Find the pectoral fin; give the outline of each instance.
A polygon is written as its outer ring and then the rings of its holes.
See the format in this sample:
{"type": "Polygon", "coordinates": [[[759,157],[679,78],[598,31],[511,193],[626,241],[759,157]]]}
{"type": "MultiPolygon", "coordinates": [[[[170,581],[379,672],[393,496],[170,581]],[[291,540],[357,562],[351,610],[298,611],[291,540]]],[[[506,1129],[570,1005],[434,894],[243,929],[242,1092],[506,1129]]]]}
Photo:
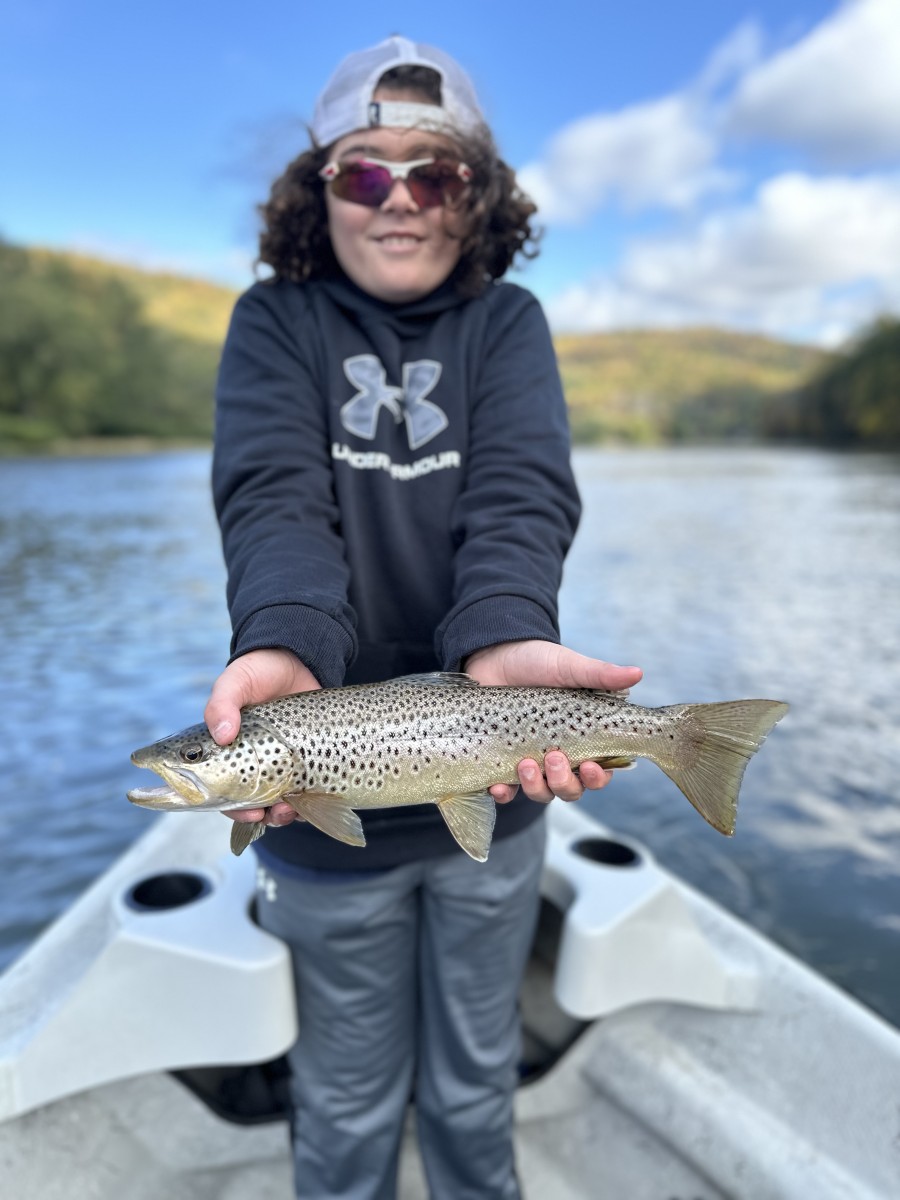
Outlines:
{"type": "Polygon", "coordinates": [[[238,856],[251,844],[265,833],[266,827],[265,821],[253,822],[254,823],[234,821],[232,827],[230,839],[230,846],[233,853],[238,856]]]}
{"type": "Polygon", "coordinates": [[[306,792],[297,792],[282,796],[281,800],[288,802],[298,815],[327,835],[348,844],[363,847],[367,844],[360,819],[343,798],[334,794],[306,792]]]}
{"type": "Polygon", "coordinates": [[[456,841],[469,856],[480,862],[487,861],[496,818],[496,803],[488,792],[474,792],[445,796],[437,801],[438,807],[456,841]]]}

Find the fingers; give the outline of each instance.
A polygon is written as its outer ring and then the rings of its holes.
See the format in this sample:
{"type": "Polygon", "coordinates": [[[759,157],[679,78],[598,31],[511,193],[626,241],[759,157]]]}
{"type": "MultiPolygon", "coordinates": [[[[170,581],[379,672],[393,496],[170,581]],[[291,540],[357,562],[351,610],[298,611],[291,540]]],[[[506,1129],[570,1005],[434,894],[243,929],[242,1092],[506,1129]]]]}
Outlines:
{"type": "Polygon", "coordinates": [[[613,772],[606,770],[594,762],[586,761],[580,765],[577,773],[585,790],[598,790],[610,783],[613,778],[613,772]]]}
{"type": "Polygon", "coordinates": [[[568,802],[580,799],[586,788],[594,789],[604,787],[612,778],[612,774],[593,762],[583,762],[577,773],[572,769],[566,756],[560,751],[551,751],[545,756],[543,772],[536,760],[526,759],[518,764],[518,774],[523,790],[530,799],[542,803],[549,803],[555,796],[568,802]]]}
{"type": "Polygon", "coordinates": [[[288,803],[278,802],[266,809],[223,810],[223,814],[230,819],[239,823],[254,823],[262,821],[268,826],[280,827],[289,824],[295,820],[302,819],[288,803]]]}
{"type": "Polygon", "coordinates": [[[491,786],[488,790],[497,803],[503,804],[508,803],[513,799],[519,790],[516,785],[499,784],[491,786]]]}

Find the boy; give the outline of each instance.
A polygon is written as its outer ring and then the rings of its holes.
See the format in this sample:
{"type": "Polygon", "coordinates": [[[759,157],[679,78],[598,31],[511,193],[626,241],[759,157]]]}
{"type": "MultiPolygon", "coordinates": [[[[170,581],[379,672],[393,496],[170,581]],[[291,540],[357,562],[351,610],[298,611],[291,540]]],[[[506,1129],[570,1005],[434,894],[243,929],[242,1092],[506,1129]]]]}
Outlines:
{"type": "MultiPolygon", "coordinates": [[[[481,683],[624,688],[638,681],[641,671],[585,658],[558,645],[557,591],[580,508],[570,466],[566,411],[547,325],[532,295],[500,280],[517,253],[534,254],[530,203],[497,153],[466,74],[442,52],[395,37],[344,60],[320,96],[311,128],[313,146],[287,167],[264,207],[260,257],[275,277],[250,289],[236,305],[218,383],[214,491],[228,569],[234,658],[213,687],[205,718],[220,744],[234,739],[243,706],[295,691],[436,670],[465,670],[481,683]]],[[[301,1034],[291,1054],[296,1195],[393,1200],[405,1108],[414,1091],[418,1137],[433,1198],[518,1198],[512,1143],[512,1103],[518,1055],[517,994],[534,927],[544,839],[542,803],[605,785],[610,775],[589,762],[575,776],[561,752],[519,766],[522,796],[506,782],[490,789],[501,806],[489,862],[477,865],[456,847],[434,805],[365,814],[366,849],[347,847],[300,821],[287,804],[235,816],[276,826],[256,848],[269,885],[260,894],[259,920],[292,947],[301,1034]]]]}

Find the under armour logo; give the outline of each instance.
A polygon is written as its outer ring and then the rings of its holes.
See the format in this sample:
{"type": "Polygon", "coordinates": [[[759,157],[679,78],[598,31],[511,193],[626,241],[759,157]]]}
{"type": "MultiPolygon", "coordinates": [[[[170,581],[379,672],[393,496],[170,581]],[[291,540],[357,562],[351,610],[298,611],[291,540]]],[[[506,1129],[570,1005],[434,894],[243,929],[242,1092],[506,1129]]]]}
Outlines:
{"type": "Polygon", "coordinates": [[[442,368],[439,362],[424,360],[402,364],[402,388],[386,383],[386,370],[376,355],[364,354],[345,359],[343,366],[346,376],[358,390],[355,396],[341,407],[341,422],[349,432],[369,440],[375,439],[380,410],[385,406],[397,422],[405,421],[410,449],[418,449],[445,429],[449,424],[447,416],[437,404],[426,399],[439,380],[442,368]]]}
{"type": "Polygon", "coordinates": [[[274,902],[277,897],[277,882],[262,866],[258,866],[256,874],[256,889],[264,895],[269,902],[274,902]]]}

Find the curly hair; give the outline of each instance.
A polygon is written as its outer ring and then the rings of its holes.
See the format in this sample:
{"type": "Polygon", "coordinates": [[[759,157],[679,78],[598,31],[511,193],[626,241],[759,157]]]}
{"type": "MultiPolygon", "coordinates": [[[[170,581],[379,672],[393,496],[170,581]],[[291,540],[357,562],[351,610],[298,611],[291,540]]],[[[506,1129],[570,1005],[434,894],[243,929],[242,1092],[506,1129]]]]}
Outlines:
{"type": "MultiPolygon", "coordinates": [[[[537,256],[540,233],[531,226],[537,207],[519,188],[513,170],[500,158],[490,130],[484,125],[473,133],[453,137],[461,157],[473,171],[473,182],[453,214],[461,243],[460,259],[451,277],[458,291],[465,296],[478,295],[490,281],[504,276],[518,254],[527,259],[537,256]]],[[[336,277],[342,274],[331,245],[323,184],[318,173],[328,160],[329,148],[314,146],[294,159],[272,186],[268,201],[257,208],[263,220],[257,263],[271,266],[276,277],[297,282],[336,277]]],[[[427,68],[401,67],[385,73],[378,86],[418,93],[427,102],[440,103],[439,77],[427,68]]]]}

